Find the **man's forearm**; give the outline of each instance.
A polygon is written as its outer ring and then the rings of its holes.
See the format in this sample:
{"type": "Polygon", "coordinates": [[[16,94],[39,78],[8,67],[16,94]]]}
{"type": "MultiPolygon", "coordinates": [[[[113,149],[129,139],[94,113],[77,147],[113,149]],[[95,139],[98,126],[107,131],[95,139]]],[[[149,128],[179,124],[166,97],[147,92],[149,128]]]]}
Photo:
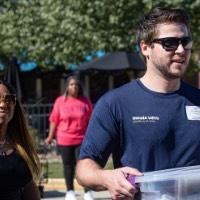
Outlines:
{"type": "Polygon", "coordinates": [[[93,190],[105,190],[106,188],[104,185],[103,175],[104,171],[96,162],[90,159],[82,159],[84,160],[79,160],[77,164],[76,171],[76,176],[78,183],[85,187],[90,188],[93,190]]]}

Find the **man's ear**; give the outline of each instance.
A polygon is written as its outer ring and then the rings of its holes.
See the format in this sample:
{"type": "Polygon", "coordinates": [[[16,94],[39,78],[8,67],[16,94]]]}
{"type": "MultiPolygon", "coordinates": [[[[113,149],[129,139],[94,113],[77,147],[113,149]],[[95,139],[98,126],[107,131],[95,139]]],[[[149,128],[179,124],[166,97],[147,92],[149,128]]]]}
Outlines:
{"type": "Polygon", "coordinates": [[[140,42],[140,47],[142,55],[147,58],[149,57],[149,50],[148,52],[149,48],[149,45],[144,42],[146,41],[142,40],[140,42]]]}

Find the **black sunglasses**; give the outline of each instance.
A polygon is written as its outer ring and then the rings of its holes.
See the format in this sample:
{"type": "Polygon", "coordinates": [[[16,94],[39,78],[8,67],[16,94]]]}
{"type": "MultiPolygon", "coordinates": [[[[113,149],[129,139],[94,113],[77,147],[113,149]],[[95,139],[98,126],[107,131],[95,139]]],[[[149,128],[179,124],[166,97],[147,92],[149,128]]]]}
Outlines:
{"type": "Polygon", "coordinates": [[[181,44],[185,50],[191,50],[192,48],[192,46],[193,42],[191,37],[184,37],[180,38],[176,37],[165,37],[167,38],[163,38],[153,39],[152,43],[156,43],[161,44],[163,48],[167,51],[174,51],[178,48],[179,44],[181,44]]]}

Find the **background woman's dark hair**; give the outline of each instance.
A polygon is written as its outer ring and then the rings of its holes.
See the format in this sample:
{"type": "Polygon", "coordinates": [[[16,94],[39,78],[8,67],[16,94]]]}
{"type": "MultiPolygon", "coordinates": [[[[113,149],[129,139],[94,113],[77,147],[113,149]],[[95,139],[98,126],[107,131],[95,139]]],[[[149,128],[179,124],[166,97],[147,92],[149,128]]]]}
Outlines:
{"type": "Polygon", "coordinates": [[[167,23],[179,23],[184,24],[187,26],[189,34],[190,34],[190,19],[188,15],[184,10],[175,8],[170,8],[164,7],[166,8],[157,7],[153,9],[139,21],[138,25],[138,29],[136,33],[136,42],[139,44],[141,40],[144,40],[147,44],[151,44],[152,40],[155,38],[158,32],[157,26],[158,24],[167,23]]]}
{"type": "Polygon", "coordinates": [[[75,80],[78,84],[79,87],[78,96],[84,96],[83,88],[81,83],[77,76],[75,75],[71,75],[73,76],[69,76],[66,81],[66,85],[65,96],[69,95],[68,94],[68,89],[69,83],[71,80],[75,80]]]}

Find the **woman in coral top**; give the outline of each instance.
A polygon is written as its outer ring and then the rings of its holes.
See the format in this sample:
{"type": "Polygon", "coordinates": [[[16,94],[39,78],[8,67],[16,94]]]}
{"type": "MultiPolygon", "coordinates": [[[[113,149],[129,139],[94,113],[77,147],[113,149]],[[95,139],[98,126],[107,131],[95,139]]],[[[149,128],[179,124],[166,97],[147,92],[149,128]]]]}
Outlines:
{"type": "MultiPolygon", "coordinates": [[[[64,173],[67,190],[65,200],[76,200],[73,181],[74,177],[76,161],[77,160],[81,144],[82,143],[92,110],[92,105],[90,100],[83,95],[83,90],[79,80],[75,76],[71,76],[67,78],[66,86],[66,90],[64,95],[58,97],[55,102],[51,113],[49,118],[50,124],[50,128],[48,136],[45,140],[46,144],[50,144],[55,135],[60,154],[63,162],[64,169],[64,173]]],[[[84,200],[91,200],[93,199],[90,191],[86,191],[84,195],[84,200]]]]}

